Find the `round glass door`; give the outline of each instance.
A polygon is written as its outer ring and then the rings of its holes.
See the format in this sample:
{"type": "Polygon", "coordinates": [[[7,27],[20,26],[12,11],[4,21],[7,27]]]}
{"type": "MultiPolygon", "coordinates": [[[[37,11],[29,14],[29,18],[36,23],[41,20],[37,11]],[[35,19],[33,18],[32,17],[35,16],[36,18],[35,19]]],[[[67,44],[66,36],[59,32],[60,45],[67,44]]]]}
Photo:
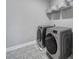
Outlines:
{"type": "Polygon", "coordinates": [[[51,34],[49,34],[47,35],[45,41],[46,39],[45,44],[46,42],[46,47],[49,53],[51,54],[55,54],[57,51],[57,43],[55,37],[51,34]]]}

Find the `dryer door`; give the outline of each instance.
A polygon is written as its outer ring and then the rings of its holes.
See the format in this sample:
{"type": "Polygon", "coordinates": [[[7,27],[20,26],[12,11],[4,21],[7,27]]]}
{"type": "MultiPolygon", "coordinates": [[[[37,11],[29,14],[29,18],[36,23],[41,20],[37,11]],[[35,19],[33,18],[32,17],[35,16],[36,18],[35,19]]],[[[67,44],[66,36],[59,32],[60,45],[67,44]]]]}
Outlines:
{"type": "Polygon", "coordinates": [[[57,51],[57,43],[55,38],[50,32],[46,37],[45,41],[46,39],[45,44],[46,42],[46,47],[49,53],[51,54],[55,54],[57,51]]]}

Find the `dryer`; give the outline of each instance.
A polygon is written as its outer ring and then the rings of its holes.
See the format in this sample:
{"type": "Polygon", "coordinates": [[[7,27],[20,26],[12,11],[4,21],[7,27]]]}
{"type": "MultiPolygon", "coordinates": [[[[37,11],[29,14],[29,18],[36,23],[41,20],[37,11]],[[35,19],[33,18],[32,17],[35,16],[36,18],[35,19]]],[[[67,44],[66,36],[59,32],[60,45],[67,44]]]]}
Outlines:
{"type": "Polygon", "coordinates": [[[51,59],[66,59],[72,54],[73,46],[73,38],[72,29],[71,28],[63,27],[54,27],[52,28],[48,28],[46,32],[46,36],[45,41],[47,53],[53,58],[51,59]]]}

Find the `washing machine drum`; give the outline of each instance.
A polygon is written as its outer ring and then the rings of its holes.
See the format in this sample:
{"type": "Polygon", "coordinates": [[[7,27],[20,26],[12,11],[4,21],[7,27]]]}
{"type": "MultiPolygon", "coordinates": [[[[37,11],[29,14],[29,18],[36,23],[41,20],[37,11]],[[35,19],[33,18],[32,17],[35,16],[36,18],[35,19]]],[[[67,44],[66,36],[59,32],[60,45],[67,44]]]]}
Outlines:
{"type": "Polygon", "coordinates": [[[47,35],[45,40],[46,48],[50,54],[56,54],[57,50],[57,43],[55,38],[52,34],[48,34],[50,35],[47,35]]]}

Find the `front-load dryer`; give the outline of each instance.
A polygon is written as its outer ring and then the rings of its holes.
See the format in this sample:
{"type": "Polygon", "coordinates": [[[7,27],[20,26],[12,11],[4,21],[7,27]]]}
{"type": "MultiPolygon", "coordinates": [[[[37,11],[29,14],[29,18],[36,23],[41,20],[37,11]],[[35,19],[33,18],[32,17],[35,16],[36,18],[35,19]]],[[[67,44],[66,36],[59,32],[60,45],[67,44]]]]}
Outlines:
{"type": "Polygon", "coordinates": [[[45,41],[47,53],[53,58],[51,59],[67,59],[72,53],[72,49],[73,45],[72,47],[73,43],[73,39],[72,30],[71,28],[61,27],[56,27],[52,28],[48,28],[46,32],[46,37],[45,41]]]}

